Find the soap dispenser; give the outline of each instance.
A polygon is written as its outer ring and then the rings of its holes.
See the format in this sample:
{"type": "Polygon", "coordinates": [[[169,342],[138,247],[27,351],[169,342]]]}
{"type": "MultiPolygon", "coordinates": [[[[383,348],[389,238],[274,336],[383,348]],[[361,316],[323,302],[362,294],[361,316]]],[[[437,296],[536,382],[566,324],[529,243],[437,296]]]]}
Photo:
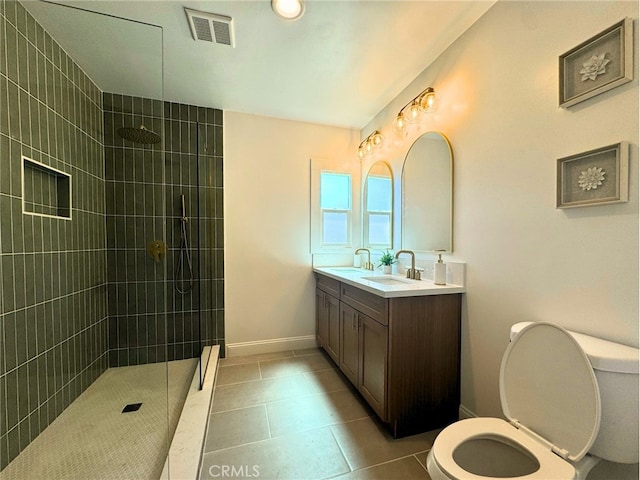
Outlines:
{"type": "Polygon", "coordinates": [[[446,264],[442,260],[442,253],[438,253],[438,260],[434,264],[434,285],[446,285],[446,264]]]}

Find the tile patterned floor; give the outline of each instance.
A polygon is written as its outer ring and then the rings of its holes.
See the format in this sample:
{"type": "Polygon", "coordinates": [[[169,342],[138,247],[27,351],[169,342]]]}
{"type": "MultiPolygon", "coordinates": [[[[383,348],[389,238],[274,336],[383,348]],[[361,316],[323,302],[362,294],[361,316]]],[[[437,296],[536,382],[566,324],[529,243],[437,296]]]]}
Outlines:
{"type": "Polygon", "coordinates": [[[154,480],[159,478],[166,458],[168,427],[172,436],[197,364],[197,358],[163,363],[111,368],[106,371],[91,385],[15,459],[0,474],[0,480],[31,480],[35,479],[70,480],[154,480]],[[142,402],[141,408],[137,412],[121,413],[126,404],[142,402]]]}
{"type": "Polygon", "coordinates": [[[320,349],[309,349],[269,354],[221,359],[206,437],[200,479],[229,478],[289,479],[296,480],[337,478],[342,480],[365,479],[430,479],[425,466],[427,453],[437,433],[431,432],[394,440],[349,382],[320,349]]]}

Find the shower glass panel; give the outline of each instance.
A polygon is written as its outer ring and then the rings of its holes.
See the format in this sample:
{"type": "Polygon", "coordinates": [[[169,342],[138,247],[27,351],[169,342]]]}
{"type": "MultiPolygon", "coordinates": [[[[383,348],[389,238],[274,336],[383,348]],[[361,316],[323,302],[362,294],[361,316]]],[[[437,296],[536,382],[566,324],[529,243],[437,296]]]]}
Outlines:
{"type": "Polygon", "coordinates": [[[224,278],[223,251],[223,235],[222,220],[223,216],[222,145],[222,114],[220,110],[206,109],[207,116],[201,115],[197,127],[197,154],[196,159],[197,177],[197,203],[199,224],[197,249],[198,259],[200,308],[198,321],[202,354],[200,376],[202,382],[205,376],[212,344],[224,347],[224,312],[223,289],[224,278]]]}
{"type": "MultiPolygon", "coordinates": [[[[166,230],[165,103],[163,99],[163,41],[161,28],[79,8],[46,2],[0,0],[0,91],[2,107],[0,126],[0,300],[2,356],[0,364],[0,462],[2,478],[159,478],[185,393],[195,370],[196,361],[174,362],[168,347],[168,291],[173,298],[173,286],[168,279],[168,244],[166,230]]],[[[107,2],[95,2],[90,8],[110,8],[107,2]]]]}
{"type": "Polygon", "coordinates": [[[215,217],[216,213],[214,140],[215,124],[219,110],[175,103],[165,103],[166,163],[168,239],[169,246],[168,275],[174,286],[169,294],[168,349],[169,359],[200,358],[198,370],[200,387],[203,382],[211,346],[220,343],[216,324],[216,288],[221,289],[217,283],[222,276],[222,255],[216,256],[215,217]]]}

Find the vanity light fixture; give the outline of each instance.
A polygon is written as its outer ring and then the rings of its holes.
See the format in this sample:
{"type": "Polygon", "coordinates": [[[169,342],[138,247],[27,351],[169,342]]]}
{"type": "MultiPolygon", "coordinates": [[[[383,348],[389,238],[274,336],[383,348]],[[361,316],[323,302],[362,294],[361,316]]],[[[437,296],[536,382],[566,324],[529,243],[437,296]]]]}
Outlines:
{"type": "Polygon", "coordinates": [[[297,20],[304,14],[305,8],[303,0],[271,0],[271,6],[274,12],[279,16],[284,19],[289,20],[297,20]]]}
{"type": "Polygon", "coordinates": [[[383,140],[383,137],[379,130],[375,130],[365,139],[361,142],[358,148],[358,154],[359,158],[363,158],[366,155],[370,153],[375,148],[380,146],[383,140]]]}
{"type": "Polygon", "coordinates": [[[415,123],[419,121],[423,113],[429,114],[436,110],[438,96],[432,87],[428,87],[417,96],[406,104],[398,113],[394,122],[394,129],[398,132],[404,131],[407,123],[415,123]]]}

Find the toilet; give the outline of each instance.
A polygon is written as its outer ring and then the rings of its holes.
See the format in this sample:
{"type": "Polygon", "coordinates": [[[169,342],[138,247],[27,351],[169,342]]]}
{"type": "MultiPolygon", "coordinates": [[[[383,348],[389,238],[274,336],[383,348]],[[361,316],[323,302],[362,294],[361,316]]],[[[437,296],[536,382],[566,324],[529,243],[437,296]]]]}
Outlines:
{"type": "Polygon", "coordinates": [[[427,467],[432,480],[530,479],[551,480],[583,480],[600,459],[621,463],[638,463],[638,349],[566,330],[554,324],[523,322],[511,326],[511,341],[503,355],[499,379],[501,404],[506,420],[495,418],[471,418],[458,421],[445,428],[436,438],[427,458],[427,467]]]}

